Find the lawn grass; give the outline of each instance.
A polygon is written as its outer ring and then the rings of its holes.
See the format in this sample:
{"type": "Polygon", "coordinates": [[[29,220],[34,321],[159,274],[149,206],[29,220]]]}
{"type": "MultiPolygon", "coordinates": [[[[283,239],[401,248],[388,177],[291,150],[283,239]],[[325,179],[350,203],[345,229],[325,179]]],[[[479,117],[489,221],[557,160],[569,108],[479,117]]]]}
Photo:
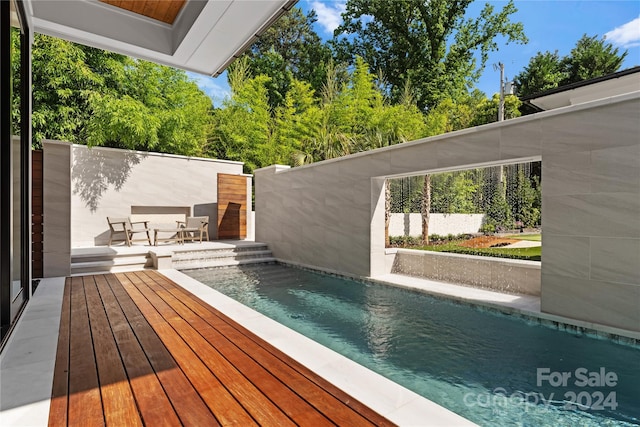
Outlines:
{"type": "Polygon", "coordinates": [[[534,241],[541,241],[541,234],[514,234],[510,235],[504,236],[505,238],[521,240],[534,241]]]}
{"type": "Polygon", "coordinates": [[[420,250],[426,250],[440,252],[444,252],[485,256],[490,256],[513,259],[520,259],[534,261],[541,261],[541,247],[515,248],[506,248],[502,247],[492,248],[470,248],[459,245],[465,240],[455,240],[445,244],[433,245],[427,245],[413,248],[420,250]]]}

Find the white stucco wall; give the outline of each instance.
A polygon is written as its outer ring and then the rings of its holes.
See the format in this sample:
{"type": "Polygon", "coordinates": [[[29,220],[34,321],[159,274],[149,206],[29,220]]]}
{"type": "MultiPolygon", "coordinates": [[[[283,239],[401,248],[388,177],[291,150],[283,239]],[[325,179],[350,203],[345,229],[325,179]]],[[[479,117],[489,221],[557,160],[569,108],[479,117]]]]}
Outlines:
{"type": "MultiPolygon", "coordinates": [[[[109,233],[106,217],[142,217],[132,210],[132,206],[152,207],[186,207],[193,216],[207,215],[210,219],[210,239],[217,238],[217,173],[242,174],[242,163],[227,161],[96,147],[92,148],[55,141],[45,141],[43,145],[45,156],[45,178],[70,172],[70,181],[45,190],[45,195],[51,202],[68,199],[70,226],[68,241],[71,247],[102,245],[107,244],[109,233]],[[55,162],[46,160],[54,158],[46,153],[58,153],[55,162]]],[[[151,226],[160,226],[162,221],[175,227],[174,217],[148,214],[155,222],[151,226]]],[[[251,210],[251,193],[248,197],[248,209],[251,210]]],[[[64,240],[63,236],[56,236],[56,240],[64,240]]],[[[49,232],[45,224],[45,233],[49,232]]]]}
{"type": "MultiPolygon", "coordinates": [[[[429,235],[434,235],[446,236],[450,234],[454,235],[465,234],[471,234],[479,232],[485,218],[485,214],[452,214],[430,213],[429,218],[429,235]]],[[[389,236],[406,236],[421,237],[422,233],[422,219],[420,213],[392,213],[389,224],[389,236]]]]}
{"type": "Polygon", "coordinates": [[[543,243],[541,281],[541,305],[543,311],[640,332],[640,180],[640,91],[629,94],[541,113],[291,169],[281,166],[273,166],[255,171],[256,189],[256,240],[267,243],[276,257],[289,261],[362,276],[375,276],[385,273],[384,223],[384,178],[542,159],[542,193],[543,243]]]}

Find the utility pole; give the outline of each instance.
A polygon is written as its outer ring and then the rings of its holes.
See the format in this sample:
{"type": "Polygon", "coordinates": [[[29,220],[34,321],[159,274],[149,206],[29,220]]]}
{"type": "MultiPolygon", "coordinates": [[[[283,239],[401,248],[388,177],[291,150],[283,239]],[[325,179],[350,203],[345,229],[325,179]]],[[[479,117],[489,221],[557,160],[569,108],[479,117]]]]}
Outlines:
{"type": "Polygon", "coordinates": [[[500,96],[498,114],[498,121],[503,121],[504,119],[505,94],[504,64],[501,62],[498,63],[500,70],[500,93],[499,91],[500,96]]]}
{"type": "MultiPolygon", "coordinates": [[[[498,116],[498,121],[500,122],[504,120],[505,93],[504,64],[501,62],[498,63],[500,70],[500,84],[498,116]]],[[[506,185],[504,173],[504,166],[500,164],[498,172],[498,180],[503,197],[507,198],[506,197],[506,185]]]]}

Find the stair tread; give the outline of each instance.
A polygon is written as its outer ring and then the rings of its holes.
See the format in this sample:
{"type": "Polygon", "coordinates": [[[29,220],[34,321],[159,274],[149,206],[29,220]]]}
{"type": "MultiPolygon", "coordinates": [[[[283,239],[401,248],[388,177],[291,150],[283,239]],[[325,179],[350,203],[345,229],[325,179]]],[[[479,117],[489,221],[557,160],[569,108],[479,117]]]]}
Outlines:
{"type": "Polygon", "coordinates": [[[115,273],[133,271],[145,270],[149,270],[154,269],[150,267],[130,266],[114,266],[114,268],[107,270],[101,270],[77,271],[71,270],[71,276],[85,275],[89,274],[94,275],[115,273]]]}
{"type": "Polygon", "coordinates": [[[205,252],[182,252],[174,253],[173,259],[177,260],[186,259],[205,259],[228,258],[239,258],[252,257],[271,254],[272,253],[269,249],[264,251],[253,251],[240,253],[230,252],[211,253],[205,252]]]}
{"type": "Polygon", "coordinates": [[[74,266],[83,267],[95,266],[112,265],[119,265],[117,266],[126,265],[130,265],[135,264],[146,263],[148,259],[147,257],[129,257],[126,259],[118,258],[98,260],[91,261],[75,262],[72,259],[71,265],[73,269],[74,266]]]}
{"type": "MultiPolygon", "coordinates": [[[[202,263],[198,266],[194,267],[197,268],[203,267],[201,268],[224,266],[228,266],[244,264],[259,263],[275,262],[277,258],[271,257],[266,257],[262,258],[257,258],[249,259],[237,260],[222,262],[214,262],[202,263]]],[[[178,266],[178,268],[185,268],[188,266],[178,266]]]]}
{"type": "MultiPolygon", "coordinates": [[[[173,268],[179,269],[217,267],[221,267],[248,264],[271,263],[277,261],[268,246],[263,244],[247,245],[237,247],[205,248],[189,244],[176,247],[166,247],[166,254],[171,256],[173,268]]],[[[147,268],[151,264],[149,252],[153,251],[157,253],[162,246],[156,248],[142,247],[128,250],[124,252],[87,250],[73,253],[71,259],[71,275],[88,274],[101,274],[142,269],[147,268]]]]}

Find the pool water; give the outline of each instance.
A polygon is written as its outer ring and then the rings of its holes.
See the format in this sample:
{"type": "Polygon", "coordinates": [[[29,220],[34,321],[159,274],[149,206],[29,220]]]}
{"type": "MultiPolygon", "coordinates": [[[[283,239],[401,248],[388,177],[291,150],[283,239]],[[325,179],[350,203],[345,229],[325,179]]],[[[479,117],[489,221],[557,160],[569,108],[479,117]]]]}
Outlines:
{"type": "Polygon", "coordinates": [[[480,425],[489,426],[617,426],[640,425],[640,348],[581,335],[575,335],[504,315],[481,311],[462,304],[395,287],[361,283],[281,265],[269,264],[225,269],[191,270],[184,273],[347,357],[480,425]]]}

